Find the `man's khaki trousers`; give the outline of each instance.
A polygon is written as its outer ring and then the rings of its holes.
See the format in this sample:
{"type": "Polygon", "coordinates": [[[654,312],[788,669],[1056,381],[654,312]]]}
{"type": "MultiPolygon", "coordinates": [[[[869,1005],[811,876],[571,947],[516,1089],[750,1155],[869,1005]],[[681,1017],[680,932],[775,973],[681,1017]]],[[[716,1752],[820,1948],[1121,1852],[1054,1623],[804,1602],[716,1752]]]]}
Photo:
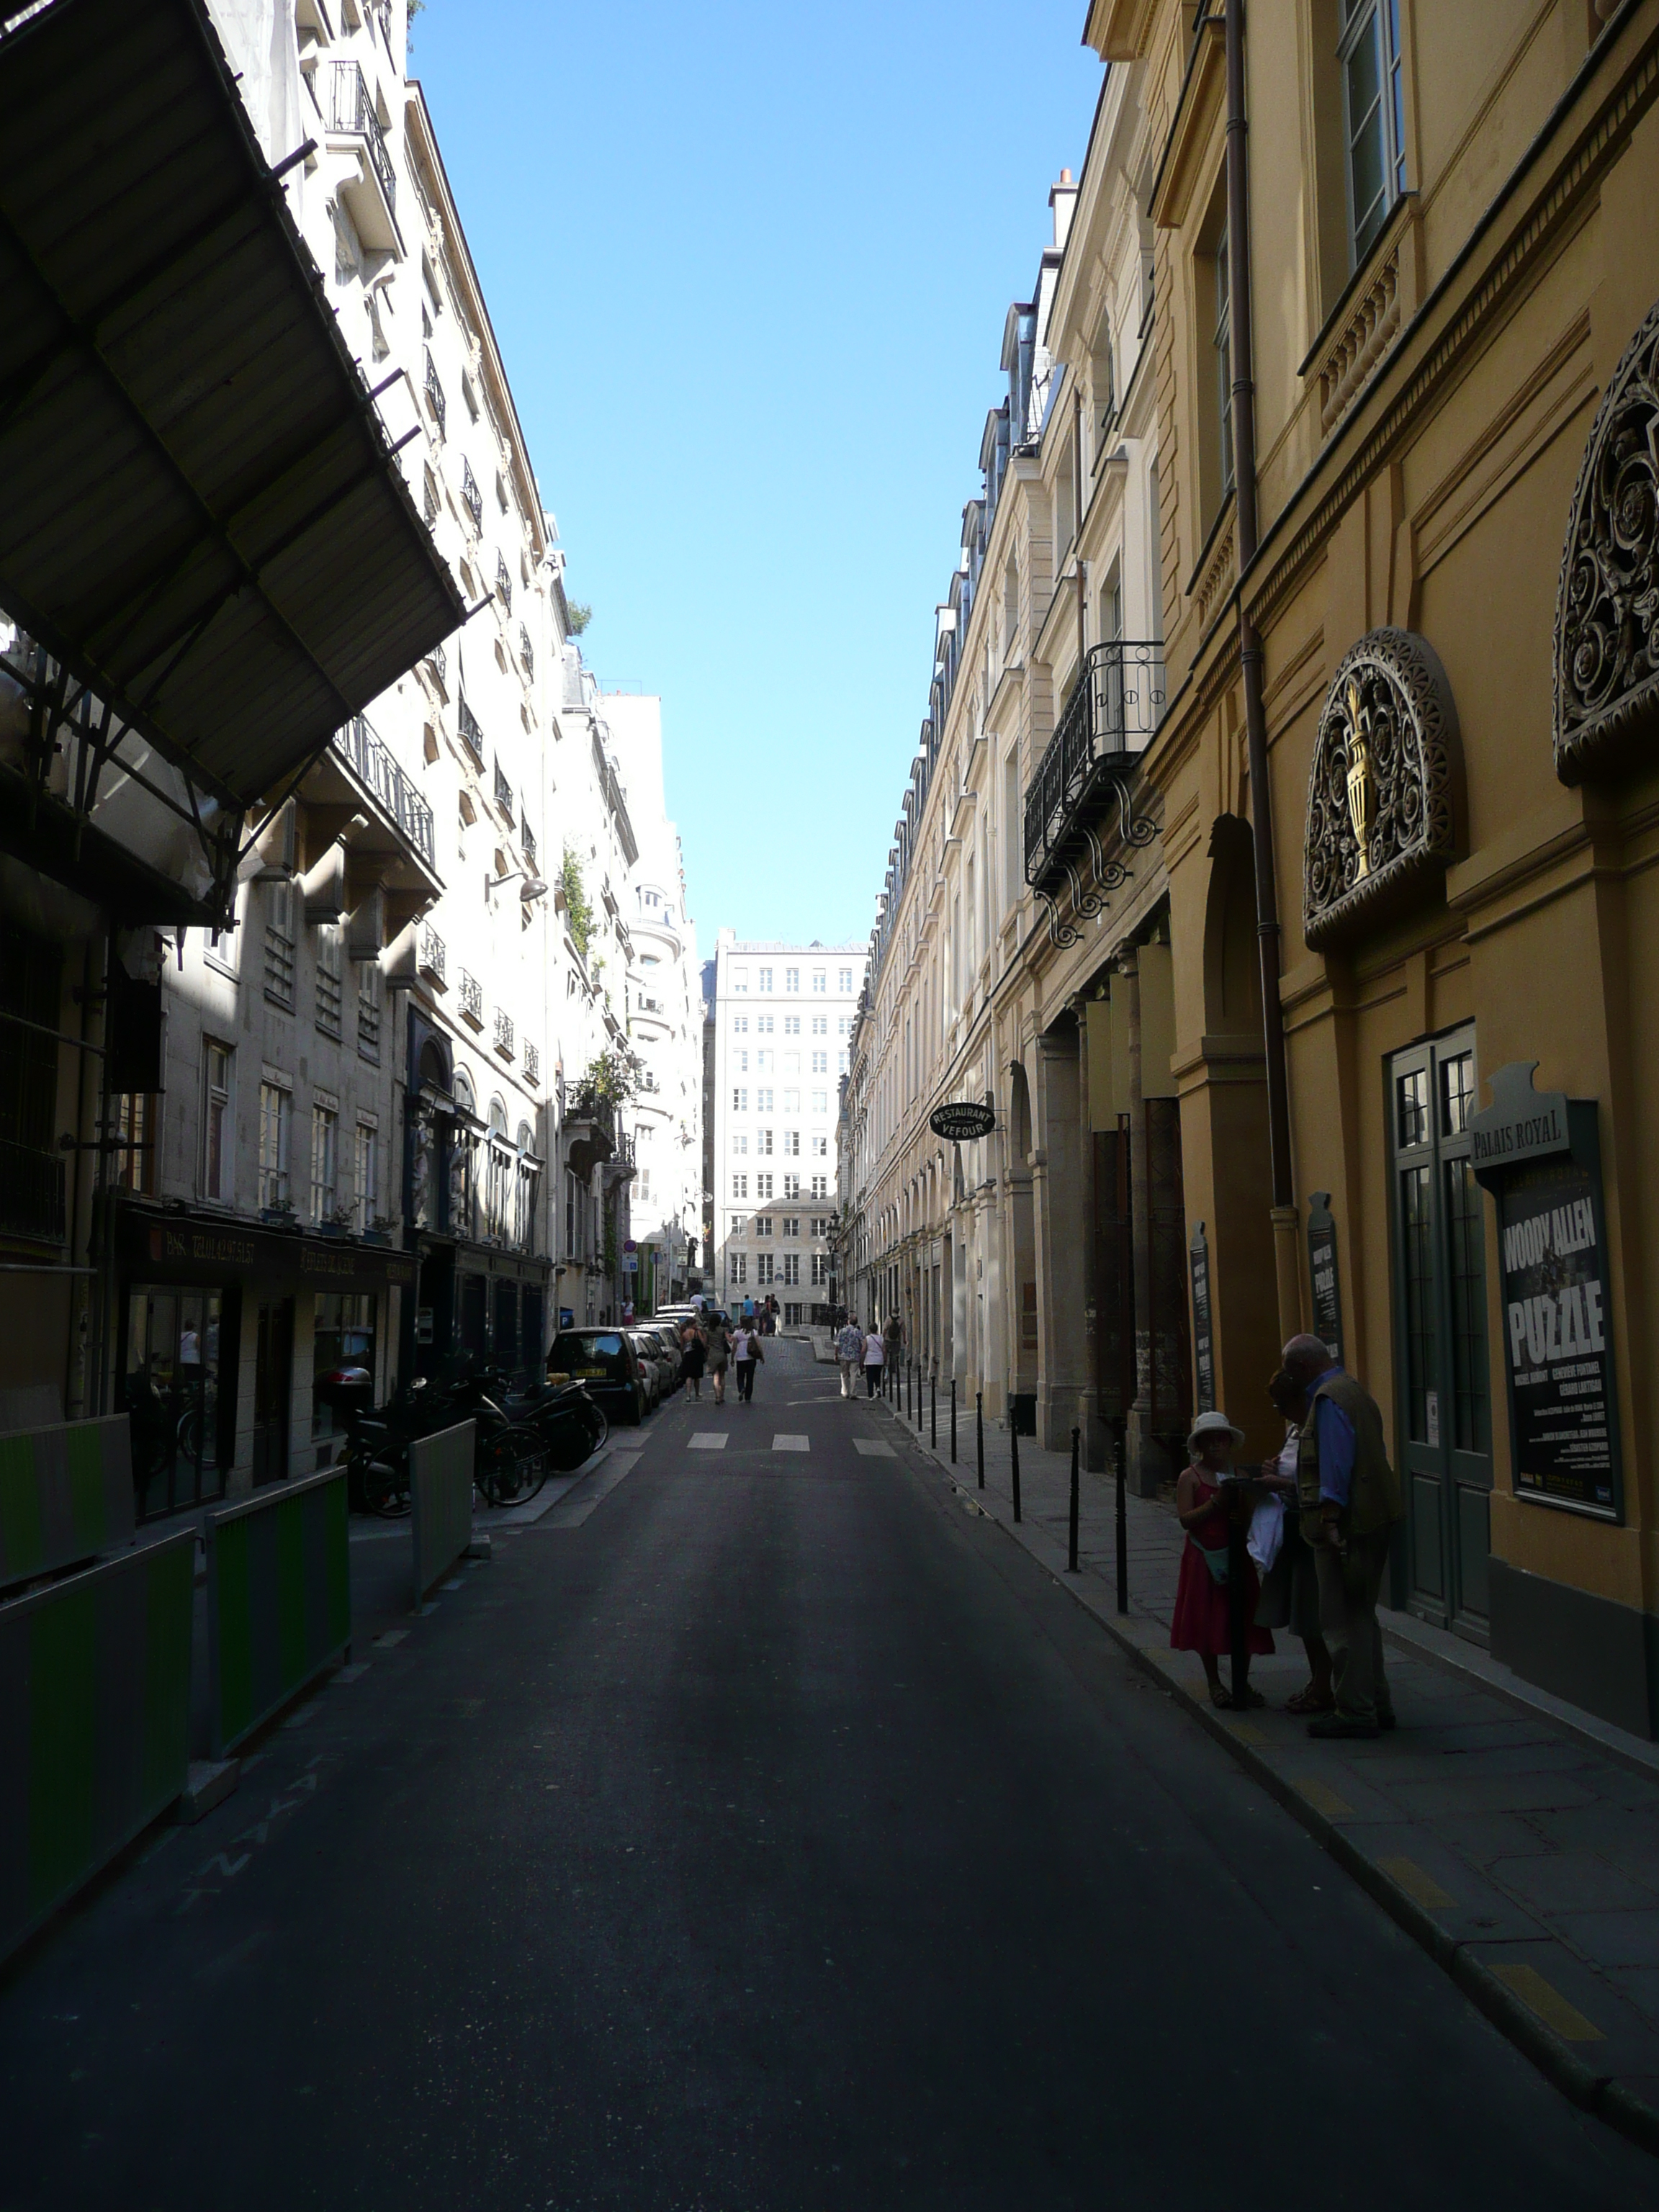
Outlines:
{"type": "Polygon", "coordinates": [[[1341,1718],[1377,1724],[1392,1714],[1392,1700],[1385,1674],[1382,1636],[1376,1609],[1389,1550],[1390,1531],[1384,1529],[1362,1536],[1350,1536],[1345,1554],[1323,1543],[1315,1547],[1322,1633],[1331,1652],[1337,1712],[1341,1718]]]}

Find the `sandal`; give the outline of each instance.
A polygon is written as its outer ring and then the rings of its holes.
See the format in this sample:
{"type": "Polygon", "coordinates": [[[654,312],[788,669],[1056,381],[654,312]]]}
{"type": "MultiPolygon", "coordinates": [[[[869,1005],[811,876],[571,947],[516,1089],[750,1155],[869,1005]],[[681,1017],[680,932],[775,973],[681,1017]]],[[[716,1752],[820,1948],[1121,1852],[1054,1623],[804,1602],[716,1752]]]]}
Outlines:
{"type": "Polygon", "coordinates": [[[1244,1709],[1260,1709],[1266,1705],[1265,1694],[1247,1682],[1241,1695],[1233,1699],[1234,1704],[1242,1705],[1244,1709]]]}
{"type": "Polygon", "coordinates": [[[1330,1695],[1322,1698],[1316,1697],[1310,1685],[1286,1700],[1284,1709],[1286,1712],[1300,1716],[1316,1715],[1334,1711],[1334,1697],[1330,1695]]]}
{"type": "Polygon", "coordinates": [[[1212,1705],[1218,1710],[1232,1710],[1234,1702],[1231,1693],[1224,1686],[1218,1684],[1210,1690],[1212,1705]]]}

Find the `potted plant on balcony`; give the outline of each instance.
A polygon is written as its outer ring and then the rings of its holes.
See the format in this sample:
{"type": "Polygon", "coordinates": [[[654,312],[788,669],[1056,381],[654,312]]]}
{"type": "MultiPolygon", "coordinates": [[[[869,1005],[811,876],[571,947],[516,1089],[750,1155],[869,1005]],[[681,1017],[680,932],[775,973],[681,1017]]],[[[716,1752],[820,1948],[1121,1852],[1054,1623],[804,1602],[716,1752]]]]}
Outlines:
{"type": "Polygon", "coordinates": [[[283,1197],[261,1207],[259,1217],[263,1225],[276,1228],[296,1228],[297,1224],[293,1200],[287,1197],[283,1197]]]}
{"type": "Polygon", "coordinates": [[[350,1202],[340,1202],[330,1210],[316,1224],[319,1234],[337,1238],[349,1236],[354,1224],[356,1209],[350,1202]]]}
{"type": "Polygon", "coordinates": [[[363,1233],[363,1241],[371,1245],[389,1246],[392,1241],[392,1233],[397,1226],[397,1218],[389,1214],[376,1214],[370,1225],[363,1233]]]}

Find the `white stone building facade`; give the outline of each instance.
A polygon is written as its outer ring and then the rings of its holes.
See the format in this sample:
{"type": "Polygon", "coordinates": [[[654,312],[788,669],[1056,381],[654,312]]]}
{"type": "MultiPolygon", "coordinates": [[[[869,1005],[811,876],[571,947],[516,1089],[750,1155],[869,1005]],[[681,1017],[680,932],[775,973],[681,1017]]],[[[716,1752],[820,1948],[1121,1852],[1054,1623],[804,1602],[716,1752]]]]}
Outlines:
{"type": "Polygon", "coordinates": [[[799,1326],[830,1305],[830,1247],[836,1213],[838,1085],[845,1073],[868,954],[865,946],[742,942],[723,929],[716,943],[714,998],[714,1056],[711,1291],[728,1304],[774,1300],[785,1326],[799,1326]]]}

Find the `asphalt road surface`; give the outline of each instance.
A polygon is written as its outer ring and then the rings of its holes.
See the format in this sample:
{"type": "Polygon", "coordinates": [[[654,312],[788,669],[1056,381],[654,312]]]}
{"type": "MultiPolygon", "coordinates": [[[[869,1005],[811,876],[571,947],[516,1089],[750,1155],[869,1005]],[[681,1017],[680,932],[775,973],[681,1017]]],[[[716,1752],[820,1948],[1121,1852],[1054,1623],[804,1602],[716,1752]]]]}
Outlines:
{"type": "Polygon", "coordinates": [[[1560,2099],[1294,1823],[1125,1660],[1045,1571],[917,1466],[878,1409],[839,1403],[833,1372],[775,1345],[751,1406],[666,1407],[621,1480],[616,1461],[410,1627],[269,1738],[237,1796],[193,1829],[159,1831],[0,1981],[0,2204],[9,2212],[478,2209],[478,2212],[1062,2212],[1062,2208],[1643,2207],[1659,2202],[1659,2166],[1560,2099]]]}

